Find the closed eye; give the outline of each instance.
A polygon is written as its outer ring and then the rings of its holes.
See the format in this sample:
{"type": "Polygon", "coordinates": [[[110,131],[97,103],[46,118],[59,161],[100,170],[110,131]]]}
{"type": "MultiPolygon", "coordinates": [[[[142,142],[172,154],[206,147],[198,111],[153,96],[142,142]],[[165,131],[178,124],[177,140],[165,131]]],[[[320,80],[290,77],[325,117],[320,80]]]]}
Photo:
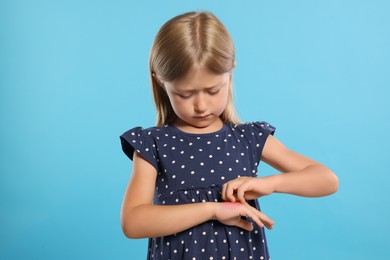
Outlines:
{"type": "Polygon", "coordinates": [[[216,89],[218,90],[211,90],[207,92],[211,95],[215,95],[219,93],[220,89],[216,89]]]}
{"type": "Polygon", "coordinates": [[[177,93],[178,96],[183,99],[187,99],[191,97],[192,96],[191,92],[190,94],[181,94],[177,93]]]}

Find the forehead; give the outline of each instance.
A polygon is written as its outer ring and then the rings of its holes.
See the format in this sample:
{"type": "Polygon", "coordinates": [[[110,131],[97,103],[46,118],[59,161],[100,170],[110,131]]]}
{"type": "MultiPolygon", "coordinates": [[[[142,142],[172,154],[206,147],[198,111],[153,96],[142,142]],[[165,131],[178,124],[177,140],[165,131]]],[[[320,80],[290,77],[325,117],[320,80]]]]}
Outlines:
{"type": "Polygon", "coordinates": [[[213,73],[206,69],[200,68],[193,68],[182,78],[178,80],[171,82],[166,82],[171,86],[177,89],[190,90],[197,90],[205,88],[210,88],[215,87],[221,85],[225,83],[229,80],[230,73],[226,73],[220,74],[213,73]]]}

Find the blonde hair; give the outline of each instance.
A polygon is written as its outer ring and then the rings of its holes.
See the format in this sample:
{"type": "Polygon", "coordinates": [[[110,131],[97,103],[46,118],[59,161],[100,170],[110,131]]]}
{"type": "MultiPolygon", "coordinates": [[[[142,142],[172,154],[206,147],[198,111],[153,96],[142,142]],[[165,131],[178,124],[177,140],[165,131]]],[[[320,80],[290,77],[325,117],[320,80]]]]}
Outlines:
{"type": "MultiPolygon", "coordinates": [[[[158,80],[171,82],[179,79],[185,76],[188,71],[195,66],[205,68],[214,73],[221,74],[233,71],[235,64],[235,54],[234,45],[230,35],[222,23],[212,14],[208,12],[190,12],[173,17],[161,27],[154,40],[151,50],[149,63],[151,82],[154,100],[157,112],[157,120],[156,124],[160,126],[173,123],[177,118],[167,95],[158,80]]],[[[224,123],[231,123],[238,124],[240,121],[237,116],[233,102],[232,76],[230,76],[229,92],[227,105],[220,117],[224,123]]]]}

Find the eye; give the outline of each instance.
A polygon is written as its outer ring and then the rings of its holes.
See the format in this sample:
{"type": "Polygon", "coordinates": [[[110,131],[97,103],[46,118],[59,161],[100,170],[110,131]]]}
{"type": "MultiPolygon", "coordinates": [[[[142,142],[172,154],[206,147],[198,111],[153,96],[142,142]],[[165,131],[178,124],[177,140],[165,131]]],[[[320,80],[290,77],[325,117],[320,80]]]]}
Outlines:
{"type": "Polygon", "coordinates": [[[216,89],[218,90],[211,90],[207,92],[211,95],[215,95],[219,93],[220,89],[216,89]]]}
{"type": "Polygon", "coordinates": [[[193,95],[191,94],[181,94],[177,93],[178,96],[183,99],[188,99],[193,95]]]}

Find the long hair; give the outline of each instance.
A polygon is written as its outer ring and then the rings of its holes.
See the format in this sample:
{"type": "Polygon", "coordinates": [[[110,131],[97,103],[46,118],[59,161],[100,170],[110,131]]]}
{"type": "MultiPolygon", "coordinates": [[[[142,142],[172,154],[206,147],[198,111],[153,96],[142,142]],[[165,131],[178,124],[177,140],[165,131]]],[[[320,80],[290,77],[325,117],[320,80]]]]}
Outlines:
{"type": "MultiPolygon", "coordinates": [[[[173,81],[178,80],[185,76],[188,71],[195,66],[208,69],[211,72],[218,74],[232,72],[235,65],[235,51],[233,42],[230,35],[222,23],[212,14],[208,12],[190,12],[173,17],[161,27],[155,38],[151,49],[149,62],[151,83],[155,105],[157,112],[157,120],[156,124],[160,126],[173,123],[177,117],[170,103],[168,96],[160,85],[157,77],[163,81],[173,81]]],[[[230,77],[229,92],[227,105],[220,117],[224,123],[233,123],[237,124],[240,122],[237,116],[233,102],[232,75],[230,77]]]]}

